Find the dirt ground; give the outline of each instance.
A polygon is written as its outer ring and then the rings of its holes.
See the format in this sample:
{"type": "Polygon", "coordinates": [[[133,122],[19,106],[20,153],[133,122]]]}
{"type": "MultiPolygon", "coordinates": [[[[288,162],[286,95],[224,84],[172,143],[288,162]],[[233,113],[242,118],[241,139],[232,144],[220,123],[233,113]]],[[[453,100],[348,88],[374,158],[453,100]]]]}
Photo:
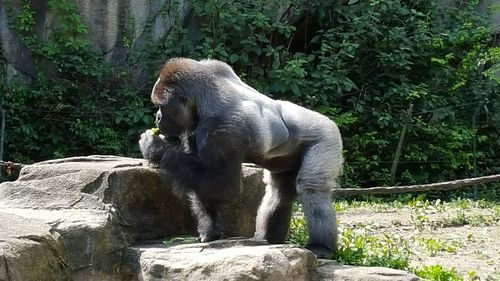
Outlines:
{"type": "Polygon", "coordinates": [[[354,208],[338,214],[340,226],[349,227],[365,227],[372,233],[376,235],[388,234],[403,238],[414,243],[411,249],[415,249],[410,264],[411,266],[434,265],[440,265],[447,269],[455,268],[456,272],[462,274],[466,280],[469,272],[473,271],[482,280],[500,280],[500,216],[492,209],[472,209],[446,208],[442,211],[431,208],[417,209],[406,207],[399,209],[376,211],[365,208],[354,208]],[[429,250],[429,242],[420,243],[424,246],[416,246],[415,241],[429,241],[429,239],[440,242],[441,247],[435,247],[439,250],[429,250]]]}

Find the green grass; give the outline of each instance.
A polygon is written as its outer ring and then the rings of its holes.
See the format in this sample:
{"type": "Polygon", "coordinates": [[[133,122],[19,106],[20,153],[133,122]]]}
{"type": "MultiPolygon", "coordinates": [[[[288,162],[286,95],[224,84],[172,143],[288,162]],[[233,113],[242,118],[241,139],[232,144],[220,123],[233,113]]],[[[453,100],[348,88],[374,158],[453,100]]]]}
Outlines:
{"type": "Polygon", "coordinates": [[[493,214],[469,214],[463,211],[461,211],[451,217],[435,223],[442,227],[450,227],[467,225],[476,226],[491,226],[499,224],[500,220],[500,216],[493,214]]]}
{"type": "MultiPolygon", "coordinates": [[[[339,247],[337,255],[330,257],[343,263],[353,265],[376,266],[382,266],[400,269],[405,269],[408,267],[410,255],[410,249],[406,240],[401,237],[394,235],[387,234],[382,237],[372,235],[367,227],[360,227],[356,227],[340,229],[338,240],[339,247]]],[[[304,246],[307,242],[308,238],[305,220],[303,217],[297,216],[292,219],[290,235],[288,242],[304,246]]]]}
{"type": "Polygon", "coordinates": [[[406,240],[395,235],[389,234],[385,234],[382,236],[377,236],[370,234],[366,228],[359,228],[346,228],[341,231],[339,237],[339,250],[336,259],[341,262],[352,265],[373,266],[383,266],[398,269],[405,269],[408,267],[411,253],[409,246],[406,240]]]}
{"type": "Polygon", "coordinates": [[[417,236],[418,237],[413,238],[414,245],[419,248],[429,253],[430,256],[435,256],[439,252],[443,252],[456,253],[459,247],[461,246],[460,243],[453,241],[448,241],[437,238],[417,236]]]}
{"type": "MultiPolygon", "coordinates": [[[[431,256],[440,251],[455,253],[460,245],[454,242],[440,240],[440,239],[422,237],[409,239],[394,234],[386,233],[381,236],[370,233],[370,226],[360,227],[358,224],[356,227],[339,229],[339,249],[337,255],[329,257],[347,265],[368,266],[379,266],[410,271],[422,278],[437,281],[453,281],[464,280],[464,277],[457,273],[454,268],[446,269],[439,265],[433,265],[417,267],[411,267],[409,262],[415,250],[424,250],[429,252],[431,256]]],[[[297,216],[292,219],[290,238],[287,242],[304,246],[307,242],[307,233],[305,220],[301,216],[297,216]]],[[[469,272],[465,280],[479,280],[474,272],[469,272]]]]}
{"type": "Polygon", "coordinates": [[[428,265],[430,266],[425,266],[418,268],[412,270],[413,273],[419,277],[437,281],[462,281],[463,277],[459,274],[456,273],[455,269],[446,270],[442,266],[438,265],[428,265]]]}
{"type": "Polygon", "coordinates": [[[337,212],[343,212],[354,209],[360,208],[364,208],[376,211],[377,212],[393,212],[398,209],[404,207],[404,204],[398,201],[380,202],[357,201],[339,201],[335,203],[335,207],[337,212]]]}
{"type": "MultiPolygon", "coordinates": [[[[477,200],[458,198],[452,199],[446,202],[439,199],[429,200],[418,196],[399,200],[376,199],[367,201],[349,200],[337,200],[334,205],[338,212],[349,212],[361,209],[376,213],[395,212],[402,210],[411,214],[411,222],[415,227],[415,235],[404,237],[395,232],[385,232],[375,231],[374,225],[366,224],[357,224],[339,228],[338,244],[339,248],[337,255],[330,258],[345,264],[364,266],[382,266],[414,272],[417,276],[430,280],[442,281],[469,280],[480,280],[475,272],[470,272],[463,276],[453,268],[445,268],[441,265],[433,265],[412,267],[409,262],[416,256],[437,256],[440,252],[455,253],[467,242],[474,239],[472,234],[462,239],[446,239],[420,234],[425,228],[449,227],[466,225],[477,226],[491,226],[500,224],[500,206],[496,200],[481,199],[477,200]],[[441,218],[450,212],[450,217],[441,218]],[[439,220],[431,221],[438,215],[439,220]],[[489,211],[478,211],[481,209],[489,211]]],[[[300,206],[295,206],[296,215],[292,219],[290,235],[288,242],[304,246],[308,240],[305,220],[302,215],[300,206]]],[[[402,226],[402,221],[396,219],[391,223],[394,227],[402,226]]]]}
{"type": "Polygon", "coordinates": [[[163,241],[163,245],[164,244],[167,246],[174,246],[183,244],[187,244],[198,243],[199,241],[197,237],[191,236],[189,236],[185,235],[187,236],[172,237],[168,239],[163,241]]]}

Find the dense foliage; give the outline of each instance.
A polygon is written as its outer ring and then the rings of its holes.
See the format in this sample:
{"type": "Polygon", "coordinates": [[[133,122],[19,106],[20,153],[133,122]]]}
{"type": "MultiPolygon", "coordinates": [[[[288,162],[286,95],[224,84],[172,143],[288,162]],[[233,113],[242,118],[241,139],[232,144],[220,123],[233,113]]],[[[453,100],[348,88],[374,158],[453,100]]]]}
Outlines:
{"type": "MultiPolygon", "coordinates": [[[[199,29],[195,36],[189,36],[180,19],[165,40],[152,40],[144,46],[131,49],[127,68],[110,68],[89,47],[88,32],[70,0],[49,0],[48,4],[58,18],[58,25],[49,40],[42,40],[33,35],[34,15],[27,0],[21,2],[21,13],[11,15],[11,26],[18,32],[26,46],[32,51],[40,70],[30,86],[18,82],[0,83],[1,106],[8,111],[6,149],[6,159],[23,162],[80,154],[105,153],[137,156],[136,142],[139,132],[152,125],[152,111],[147,98],[151,85],[137,90],[130,82],[136,65],[166,57],[185,56],[196,58],[212,57],[226,61],[252,86],[273,97],[292,101],[326,114],[339,124],[344,140],[346,161],[343,185],[347,187],[428,182],[465,177],[473,174],[475,156],[478,174],[500,173],[500,88],[498,79],[500,48],[494,46],[493,37],[486,18],[479,15],[475,1],[462,1],[456,6],[441,7],[433,1],[380,0],[339,2],[319,0],[293,3],[284,0],[258,1],[191,1],[199,29]],[[401,157],[393,175],[390,170],[398,149],[401,157]]],[[[123,36],[123,45],[129,46],[129,37],[123,36]]],[[[149,69],[158,69],[158,62],[152,62],[149,69]]]]}

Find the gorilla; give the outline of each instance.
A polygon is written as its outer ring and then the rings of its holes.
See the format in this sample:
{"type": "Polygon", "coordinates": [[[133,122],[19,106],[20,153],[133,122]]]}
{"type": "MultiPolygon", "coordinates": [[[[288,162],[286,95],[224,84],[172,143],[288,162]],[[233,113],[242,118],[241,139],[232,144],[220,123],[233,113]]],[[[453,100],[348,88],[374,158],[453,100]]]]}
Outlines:
{"type": "Polygon", "coordinates": [[[331,189],[336,186],[336,180],[340,174],[343,160],[341,135],[335,123],[325,116],[289,102],[273,99],[260,93],[242,81],[227,63],[211,59],[198,61],[185,58],[174,58],[166,62],[152,90],[151,101],[160,107],[156,115],[156,123],[161,134],[148,130],[142,134],[139,144],[143,157],[161,168],[173,179],[174,185],[180,187],[191,199],[193,212],[198,222],[199,241],[206,242],[219,239],[222,235],[222,223],[219,216],[220,206],[238,197],[241,180],[242,162],[251,162],[265,169],[264,177],[266,192],[257,213],[255,238],[265,239],[271,243],[284,243],[289,230],[293,203],[296,198],[302,205],[307,224],[309,239],[307,248],[320,257],[327,257],[337,249],[337,231],[335,214],[331,200],[331,189]],[[169,141],[173,137],[180,139],[180,144],[169,141]]]}

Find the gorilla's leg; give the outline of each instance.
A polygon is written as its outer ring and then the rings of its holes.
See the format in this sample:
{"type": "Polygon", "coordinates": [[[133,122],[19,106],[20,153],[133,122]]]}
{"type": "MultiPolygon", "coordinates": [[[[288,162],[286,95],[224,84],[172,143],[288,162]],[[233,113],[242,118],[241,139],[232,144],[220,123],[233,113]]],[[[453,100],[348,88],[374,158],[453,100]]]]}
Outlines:
{"type": "Polygon", "coordinates": [[[298,199],[303,206],[304,214],[306,218],[309,237],[309,244],[305,247],[313,252],[320,258],[325,258],[335,252],[337,247],[337,237],[336,218],[334,210],[332,209],[332,205],[329,193],[323,193],[318,192],[314,193],[305,193],[299,194],[298,199]]]}
{"type": "Polygon", "coordinates": [[[318,257],[323,258],[328,256],[337,250],[337,231],[335,211],[334,211],[331,200],[331,189],[335,186],[337,177],[339,176],[342,162],[340,152],[335,150],[333,145],[326,143],[318,143],[306,149],[297,179],[297,186],[298,200],[302,205],[307,224],[309,236],[309,242],[306,247],[315,253],[318,257]]]}
{"type": "Polygon", "coordinates": [[[276,174],[271,174],[269,171],[265,170],[264,175],[264,180],[266,184],[266,192],[257,213],[255,238],[264,239],[271,243],[284,243],[289,229],[293,202],[296,196],[295,184],[296,174],[295,172],[287,172],[276,174]]]}
{"type": "Polygon", "coordinates": [[[190,193],[191,207],[192,211],[196,218],[197,222],[197,229],[199,234],[199,238],[200,242],[208,242],[216,240],[221,238],[221,225],[218,208],[219,204],[213,200],[203,199],[194,193],[190,193]]]}

